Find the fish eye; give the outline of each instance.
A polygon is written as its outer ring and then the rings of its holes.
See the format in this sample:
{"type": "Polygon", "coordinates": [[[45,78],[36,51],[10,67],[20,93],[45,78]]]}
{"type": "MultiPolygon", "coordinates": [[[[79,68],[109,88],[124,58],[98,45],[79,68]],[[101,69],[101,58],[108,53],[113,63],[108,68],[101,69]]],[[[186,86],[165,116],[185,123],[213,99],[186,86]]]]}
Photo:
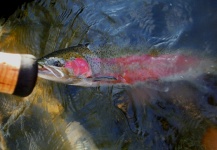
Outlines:
{"type": "Polygon", "coordinates": [[[58,67],[63,67],[65,62],[64,59],[56,57],[51,57],[49,58],[48,58],[44,60],[44,64],[58,67]]]}
{"type": "Polygon", "coordinates": [[[54,61],[53,65],[57,67],[62,67],[63,66],[60,61],[54,61]]]}

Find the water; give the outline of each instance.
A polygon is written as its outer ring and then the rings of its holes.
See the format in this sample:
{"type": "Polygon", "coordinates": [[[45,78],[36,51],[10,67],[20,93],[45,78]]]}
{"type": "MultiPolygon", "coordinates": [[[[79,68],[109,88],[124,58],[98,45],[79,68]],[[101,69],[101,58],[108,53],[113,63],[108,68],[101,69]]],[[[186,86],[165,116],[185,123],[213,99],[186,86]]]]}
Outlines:
{"type": "MultiPolygon", "coordinates": [[[[207,128],[216,126],[216,91],[217,75],[208,73],[190,80],[178,80],[158,82],[152,81],[132,87],[126,86],[87,88],[64,85],[38,79],[37,84],[33,92],[29,97],[23,98],[1,94],[0,98],[1,144],[1,149],[104,149],[203,149],[202,144],[203,135],[207,128]]],[[[216,41],[217,33],[216,24],[217,20],[216,11],[217,2],[201,0],[195,2],[191,0],[183,1],[179,0],[175,1],[168,0],[164,1],[140,0],[131,1],[127,0],[110,1],[88,0],[63,0],[59,1],[37,0],[24,5],[19,9],[5,22],[1,22],[0,33],[0,51],[32,54],[39,58],[56,50],[83,43],[90,43],[90,49],[100,57],[111,57],[134,54],[145,54],[184,53],[206,58],[215,59],[217,46],[216,41]]]]}

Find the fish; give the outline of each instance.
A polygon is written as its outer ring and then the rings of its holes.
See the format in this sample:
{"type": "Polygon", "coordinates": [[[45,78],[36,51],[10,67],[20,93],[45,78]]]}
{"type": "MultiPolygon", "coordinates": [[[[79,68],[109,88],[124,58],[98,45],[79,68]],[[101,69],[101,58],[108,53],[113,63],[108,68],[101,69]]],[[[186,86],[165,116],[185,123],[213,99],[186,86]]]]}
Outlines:
{"type": "Polygon", "coordinates": [[[86,86],[112,85],[119,84],[130,85],[144,82],[148,80],[164,80],[181,79],[186,76],[194,77],[198,74],[203,73],[206,68],[211,65],[211,64],[197,57],[181,54],[165,54],[154,56],[149,54],[135,55],[131,55],[119,57],[104,58],[100,58],[93,52],[88,48],[88,44],[79,44],[79,45],[59,50],[44,56],[38,60],[39,69],[38,76],[44,79],[71,85],[86,86]]]}

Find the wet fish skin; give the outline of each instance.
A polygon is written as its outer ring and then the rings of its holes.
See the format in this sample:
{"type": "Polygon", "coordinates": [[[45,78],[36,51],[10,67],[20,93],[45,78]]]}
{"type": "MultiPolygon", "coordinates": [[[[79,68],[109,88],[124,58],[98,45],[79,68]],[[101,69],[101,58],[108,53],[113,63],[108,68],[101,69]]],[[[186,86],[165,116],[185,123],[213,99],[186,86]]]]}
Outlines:
{"type": "Polygon", "coordinates": [[[209,67],[211,63],[202,60],[194,56],[189,56],[181,54],[165,54],[157,56],[147,55],[149,54],[127,56],[115,58],[99,58],[92,52],[87,48],[87,45],[79,45],[76,46],[60,50],[47,55],[38,60],[39,66],[39,77],[40,77],[57,82],[68,84],[84,86],[96,86],[106,84],[106,85],[121,84],[133,84],[143,82],[149,80],[164,80],[181,79],[184,77],[193,77],[204,72],[204,68],[209,67]]]}
{"type": "Polygon", "coordinates": [[[87,48],[88,44],[79,44],[76,46],[74,46],[63,49],[58,50],[44,56],[39,59],[38,60],[39,64],[40,63],[44,62],[47,58],[51,58],[51,57],[64,59],[65,60],[73,58],[76,58],[83,57],[81,58],[85,57],[83,58],[89,57],[95,55],[87,48]]]}

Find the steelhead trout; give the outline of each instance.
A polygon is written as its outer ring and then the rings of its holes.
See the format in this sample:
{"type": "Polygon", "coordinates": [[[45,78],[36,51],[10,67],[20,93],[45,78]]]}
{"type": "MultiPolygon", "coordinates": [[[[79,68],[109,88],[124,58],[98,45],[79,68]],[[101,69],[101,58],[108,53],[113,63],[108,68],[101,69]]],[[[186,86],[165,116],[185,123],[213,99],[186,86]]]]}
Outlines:
{"type": "Polygon", "coordinates": [[[85,86],[96,86],[106,84],[133,84],[143,82],[149,80],[162,80],[170,78],[171,79],[176,77],[181,78],[187,75],[193,77],[197,74],[203,72],[205,67],[206,69],[209,64],[205,63],[199,59],[195,57],[181,54],[165,54],[158,56],[152,56],[147,54],[141,55],[136,55],[126,56],[115,58],[99,58],[84,45],[80,45],[65,49],[56,51],[43,57],[38,60],[39,67],[39,71],[38,76],[42,78],[50,80],[67,84],[85,86]]]}

